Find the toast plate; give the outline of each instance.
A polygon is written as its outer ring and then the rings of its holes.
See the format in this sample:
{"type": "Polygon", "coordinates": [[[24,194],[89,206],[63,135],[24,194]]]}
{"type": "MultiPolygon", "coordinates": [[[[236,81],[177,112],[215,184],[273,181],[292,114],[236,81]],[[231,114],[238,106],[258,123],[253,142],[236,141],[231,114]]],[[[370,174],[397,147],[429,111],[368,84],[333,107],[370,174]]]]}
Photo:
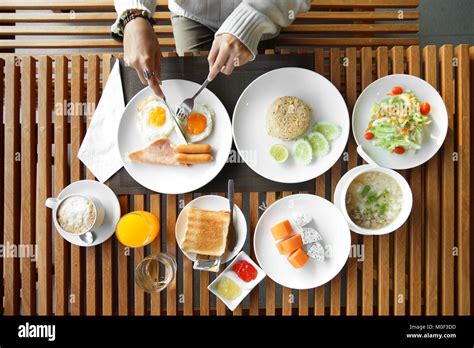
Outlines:
{"type": "MultiPolygon", "coordinates": [[[[224,106],[214,93],[205,88],[196,99],[195,103],[205,104],[214,110],[214,125],[211,135],[201,142],[212,145],[214,161],[209,163],[186,166],[170,166],[132,162],[127,157],[129,153],[145,148],[151,141],[144,136],[140,131],[137,119],[137,106],[145,99],[154,95],[150,88],[146,87],[130,100],[125,109],[119,125],[118,136],[118,148],[126,171],[141,185],[153,191],[168,194],[179,194],[194,191],[209,183],[222,169],[227,161],[232,146],[232,138],[230,118],[224,106]]],[[[183,100],[194,94],[201,86],[188,80],[164,80],[161,87],[170,106],[175,108],[183,100]]],[[[173,129],[169,137],[173,144],[180,144],[184,142],[173,129]]]]}
{"type": "Polygon", "coordinates": [[[232,130],[235,143],[239,154],[250,168],[258,174],[270,180],[283,183],[297,183],[306,181],[316,178],[332,167],[340,157],[344,150],[348,139],[350,125],[348,109],[342,96],[335,86],[323,76],[311,70],[299,68],[281,68],[266,73],[254,80],[244,91],[240,97],[234,109],[232,130]],[[273,144],[283,144],[291,153],[295,141],[284,141],[278,138],[267,135],[265,123],[265,116],[270,105],[278,98],[283,96],[297,96],[312,109],[310,127],[314,124],[320,122],[329,122],[341,126],[341,135],[336,139],[330,142],[330,152],[325,156],[316,158],[308,165],[297,164],[292,154],[285,163],[278,163],[270,156],[269,151],[273,144]]]}
{"type": "Polygon", "coordinates": [[[296,194],[280,199],[265,210],[257,224],[254,236],[254,248],[256,257],[259,264],[269,277],[282,286],[294,289],[308,289],[320,286],[328,282],[340,272],[348,258],[351,246],[351,237],[348,225],[341,212],[330,202],[316,195],[304,194],[296,194]],[[294,213],[305,213],[312,217],[312,224],[322,237],[321,243],[325,249],[326,258],[324,262],[318,262],[311,258],[303,268],[295,269],[287,259],[288,255],[279,254],[271,232],[272,227],[283,220],[290,219],[294,213]]]}
{"type": "MultiPolygon", "coordinates": [[[[175,232],[176,236],[176,240],[180,248],[184,239],[185,235],[187,219],[187,213],[190,207],[205,210],[222,211],[229,211],[229,202],[227,198],[215,195],[207,195],[205,196],[201,196],[193,200],[185,206],[180,213],[176,222],[175,232]]],[[[222,256],[221,260],[221,264],[228,262],[234,258],[239,253],[243,247],[247,236],[247,225],[245,217],[239,207],[235,203],[234,205],[233,222],[236,235],[234,248],[230,251],[226,251],[222,256]]],[[[196,253],[188,253],[183,251],[183,254],[189,259],[194,262],[196,261],[196,253]]]]}
{"type": "Polygon", "coordinates": [[[438,151],[441,147],[447,135],[448,123],[447,109],[441,96],[429,83],[417,77],[403,74],[396,74],[387,76],[377,80],[371,84],[362,92],[357,101],[353,110],[352,123],[353,135],[358,145],[362,146],[363,150],[376,165],[397,170],[403,170],[418,167],[432,158],[438,151]],[[373,142],[364,138],[365,133],[372,114],[371,111],[376,101],[380,101],[390,93],[391,89],[396,86],[400,86],[404,89],[412,90],[420,102],[428,102],[431,106],[430,116],[432,120],[431,124],[424,127],[424,136],[422,145],[420,150],[413,154],[407,152],[402,155],[394,154],[383,148],[374,145],[373,142]]]}

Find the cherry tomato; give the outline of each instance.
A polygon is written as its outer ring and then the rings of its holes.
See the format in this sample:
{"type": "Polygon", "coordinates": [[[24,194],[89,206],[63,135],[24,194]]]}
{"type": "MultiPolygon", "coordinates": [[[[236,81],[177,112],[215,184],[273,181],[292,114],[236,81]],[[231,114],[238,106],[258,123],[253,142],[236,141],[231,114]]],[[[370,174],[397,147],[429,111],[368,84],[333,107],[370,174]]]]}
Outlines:
{"type": "Polygon", "coordinates": [[[365,134],[365,138],[366,140],[370,140],[374,138],[374,134],[370,132],[366,132],[365,134]]]}
{"type": "Polygon", "coordinates": [[[400,147],[396,147],[395,146],[394,151],[396,154],[400,154],[400,155],[405,153],[405,149],[403,147],[399,146],[400,147]]]}
{"type": "Polygon", "coordinates": [[[431,107],[429,103],[423,102],[425,103],[421,103],[420,108],[420,112],[424,115],[426,115],[430,113],[431,107]]]}
{"type": "Polygon", "coordinates": [[[403,93],[403,88],[398,86],[394,87],[393,87],[391,92],[393,96],[394,95],[399,95],[403,93]]]}

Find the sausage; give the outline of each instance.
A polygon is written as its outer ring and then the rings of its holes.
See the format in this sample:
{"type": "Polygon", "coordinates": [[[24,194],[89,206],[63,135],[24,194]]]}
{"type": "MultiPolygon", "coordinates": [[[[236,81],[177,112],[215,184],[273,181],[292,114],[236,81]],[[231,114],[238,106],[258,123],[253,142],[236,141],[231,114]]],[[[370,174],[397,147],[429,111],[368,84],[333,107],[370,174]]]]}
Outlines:
{"type": "Polygon", "coordinates": [[[175,155],[175,159],[180,163],[185,164],[192,164],[207,163],[213,161],[213,156],[209,154],[189,154],[179,153],[175,155]]]}
{"type": "Polygon", "coordinates": [[[207,144],[181,144],[175,146],[174,149],[177,153],[194,154],[209,154],[213,151],[211,145],[207,144]]]}

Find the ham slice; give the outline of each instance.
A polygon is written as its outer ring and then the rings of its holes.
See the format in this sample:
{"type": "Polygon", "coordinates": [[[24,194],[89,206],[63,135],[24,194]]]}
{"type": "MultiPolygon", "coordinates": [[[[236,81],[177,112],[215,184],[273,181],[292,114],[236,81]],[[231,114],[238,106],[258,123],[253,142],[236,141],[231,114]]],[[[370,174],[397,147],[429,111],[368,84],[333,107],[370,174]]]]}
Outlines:
{"type": "Polygon", "coordinates": [[[128,156],[130,160],[137,162],[143,163],[160,164],[172,166],[176,166],[181,165],[175,158],[175,151],[168,137],[163,137],[156,140],[149,145],[143,149],[129,154],[128,156]]]}

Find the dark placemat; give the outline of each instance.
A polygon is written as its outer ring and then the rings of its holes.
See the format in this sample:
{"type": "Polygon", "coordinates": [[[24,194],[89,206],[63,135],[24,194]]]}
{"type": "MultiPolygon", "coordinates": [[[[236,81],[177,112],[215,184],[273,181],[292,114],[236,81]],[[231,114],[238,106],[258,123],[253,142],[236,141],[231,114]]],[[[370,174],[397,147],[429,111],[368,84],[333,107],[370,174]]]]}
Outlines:
{"type": "MultiPolygon", "coordinates": [[[[243,90],[255,79],[266,72],[283,67],[299,67],[313,70],[314,64],[313,53],[278,55],[258,55],[256,60],[235,70],[231,76],[220,75],[207,87],[219,98],[226,108],[230,116],[232,116],[235,105],[243,90]]],[[[227,180],[231,177],[235,182],[235,190],[239,192],[306,191],[314,191],[314,180],[296,184],[284,184],[265,179],[254,172],[244,162],[239,163],[227,163],[217,177],[198,191],[203,192],[225,192],[227,188],[227,180]]],[[[162,80],[171,79],[185,79],[201,84],[206,78],[208,71],[207,57],[192,56],[188,57],[170,57],[162,59],[161,66],[161,74],[162,80]]],[[[153,192],[138,184],[122,167],[109,181],[110,186],[116,194],[143,194],[153,192]]],[[[120,61],[120,69],[122,80],[124,96],[126,105],[144,87],[141,83],[134,69],[124,66],[123,61],[120,61]]],[[[236,150],[233,144],[231,156],[235,156],[236,150]]]]}

